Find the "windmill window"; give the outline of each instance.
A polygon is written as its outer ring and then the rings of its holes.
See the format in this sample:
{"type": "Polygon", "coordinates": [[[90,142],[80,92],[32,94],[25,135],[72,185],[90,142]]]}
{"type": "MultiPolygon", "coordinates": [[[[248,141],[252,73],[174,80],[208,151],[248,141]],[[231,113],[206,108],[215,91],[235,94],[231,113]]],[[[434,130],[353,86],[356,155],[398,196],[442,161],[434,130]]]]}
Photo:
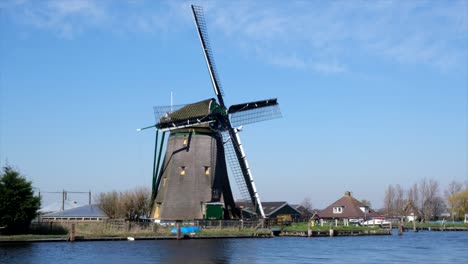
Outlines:
{"type": "Polygon", "coordinates": [[[183,144],[185,147],[187,144],[187,135],[184,135],[183,144]]]}
{"type": "Polygon", "coordinates": [[[204,166],[205,175],[209,176],[210,174],[210,167],[208,166],[204,166]]]}
{"type": "Polygon", "coordinates": [[[180,175],[183,176],[186,174],[186,169],[185,171],[186,167],[185,166],[181,166],[180,169],[180,175]]]}
{"type": "Polygon", "coordinates": [[[166,184],[166,177],[164,177],[163,180],[163,186],[167,185],[166,184]]]}

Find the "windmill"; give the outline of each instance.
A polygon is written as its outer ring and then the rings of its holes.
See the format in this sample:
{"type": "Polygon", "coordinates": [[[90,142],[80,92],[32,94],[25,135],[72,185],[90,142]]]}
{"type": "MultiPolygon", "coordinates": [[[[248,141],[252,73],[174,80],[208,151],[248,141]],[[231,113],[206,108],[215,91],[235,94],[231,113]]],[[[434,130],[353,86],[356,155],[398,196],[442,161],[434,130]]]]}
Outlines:
{"type": "Polygon", "coordinates": [[[238,185],[240,194],[245,201],[251,202],[256,211],[258,217],[264,218],[265,216],[239,136],[241,125],[277,118],[281,116],[277,99],[271,99],[233,105],[227,108],[224,101],[223,92],[215,65],[213,55],[209,45],[207,30],[202,8],[192,4],[191,8],[216,97],[187,105],[154,107],[156,120],[156,135],[155,153],[153,166],[152,203],[151,218],[166,220],[190,220],[202,218],[206,209],[206,205],[215,203],[222,206],[223,218],[227,219],[238,218],[241,211],[236,207],[227,172],[226,160],[228,161],[234,178],[238,185]],[[169,133],[164,158],[161,162],[165,134],[169,133]],[[162,139],[158,141],[159,132],[162,132],[162,139]]]}

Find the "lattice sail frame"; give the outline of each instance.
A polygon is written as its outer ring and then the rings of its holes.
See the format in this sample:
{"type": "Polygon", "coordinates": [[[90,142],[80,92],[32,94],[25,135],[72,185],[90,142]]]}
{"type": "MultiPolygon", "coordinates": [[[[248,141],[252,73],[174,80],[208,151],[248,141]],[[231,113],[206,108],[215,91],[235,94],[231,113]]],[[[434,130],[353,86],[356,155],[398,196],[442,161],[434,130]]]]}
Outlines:
{"type": "Polygon", "coordinates": [[[234,178],[240,195],[242,200],[246,202],[251,202],[251,198],[245,182],[244,176],[235,152],[234,148],[233,143],[228,132],[226,131],[222,133],[224,145],[225,156],[229,166],[231,173],[230,178],[234,178]]]}
{"type": "Polygon", "coordinates": [[[240,111],[229,115],[230,117],[231,123],[233,127],[237,127],[243,125],[274,119],[283,117],[278,104],[274,105],[268,106],[242,111],[240,111]]]}

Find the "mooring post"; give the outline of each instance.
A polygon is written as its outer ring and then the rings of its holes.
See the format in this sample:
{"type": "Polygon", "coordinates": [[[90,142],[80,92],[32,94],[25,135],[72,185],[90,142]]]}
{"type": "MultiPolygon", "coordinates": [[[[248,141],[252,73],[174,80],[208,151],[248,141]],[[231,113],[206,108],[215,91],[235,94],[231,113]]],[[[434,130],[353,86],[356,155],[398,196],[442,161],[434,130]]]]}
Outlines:
{"type": "Polygon", "coordinates": [[[71,242],[75,241],[75,236],[76,232],[75,228],[75,224],[73,224],[72,223],[71,228],[69,235],[69,241],[71,242]]]}
{"type": "Polygon", "coordinates": [[[403,223],[401,220],[398,227],[398,235],[402,235],[403,233],[403,223]]]}
{"type": "Polygon", "coordinates": [[[311,237],[312,235],[312,228],[311,230],[312,221],[315,221],[313,220],[309,220],[308,223],[308,237],[311,237]]]}
{"type": "Polygon", "coordinates": [[[330,222],[329,236],[332,237],[334,236],[333,224],[331,223],[330,222]]]}
{"type": "Polygon", "coordinates": [[[182,238],[181,231],[181,222],[182,222],[181,220],[177,220],[176,223],[177,236],[177,240],[180,240],[182,238]]]}

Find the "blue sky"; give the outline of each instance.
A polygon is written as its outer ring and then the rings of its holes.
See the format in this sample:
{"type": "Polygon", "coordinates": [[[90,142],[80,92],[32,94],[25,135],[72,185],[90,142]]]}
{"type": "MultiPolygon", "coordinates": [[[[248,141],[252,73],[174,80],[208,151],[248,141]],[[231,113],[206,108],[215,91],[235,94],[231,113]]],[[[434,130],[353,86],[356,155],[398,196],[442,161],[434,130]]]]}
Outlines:
{"type": "Polygon", "coordinates": [[[443,189],[451,180],[468,181],[468,1],[138,1],[34,1],[21,0],[0,2],[0,165],[10,164],[18,168],[42,191],[91,191],[95,193],[150,185],[151,179],[154,131],[135,132],[138,128],[154,124],[153,105],[169,105],[172,90],[175,104],[184,104],[214,97],[213,91],[190,9],[191,2],[203,6],[212,48],[228,105],[267,98],[278,97],[284,118],[245,126],[241,136],[262,201],[282,200],[298,203],[308,196],[316,207],[323,207],[340,197],[349,189],[357,198],[370,200],[375,207],[381,207],[385,189],[390,183],[407,187],[425,177],[439,180],[443,189]]]}

